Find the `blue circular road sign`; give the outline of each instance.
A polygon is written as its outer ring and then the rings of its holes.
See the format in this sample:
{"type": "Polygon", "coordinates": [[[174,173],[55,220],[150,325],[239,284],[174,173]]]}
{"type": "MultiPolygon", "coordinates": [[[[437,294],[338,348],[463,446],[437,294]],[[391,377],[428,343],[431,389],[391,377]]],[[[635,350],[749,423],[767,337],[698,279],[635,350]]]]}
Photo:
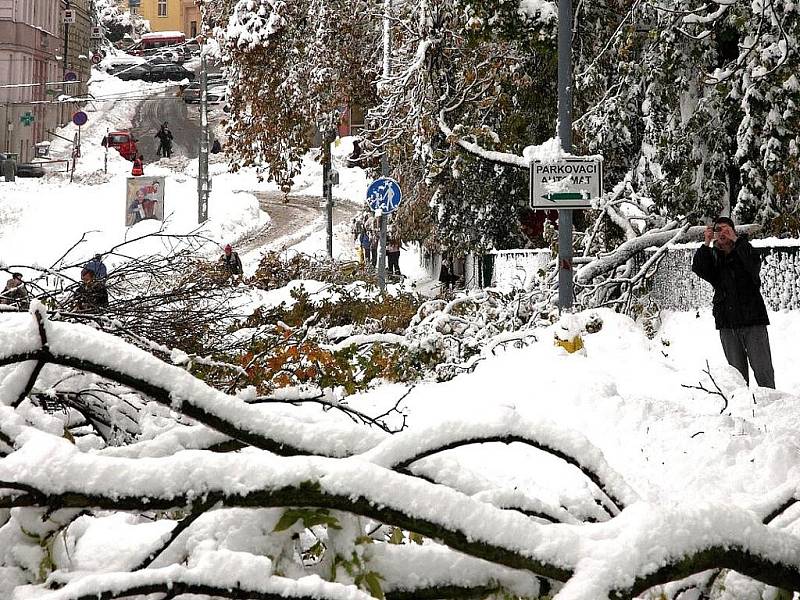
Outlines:
{"type": "Polygon", "coordinates": [[[373,182],[369,187],[367,191],[367,201],[371,209],[376,212],[379,211],[383,214],[388,214],[396,210],[401,202],[402,196],[401,190],[399,184],[394,179],[387,177],[381,177],[373,182]]]}
{"type": "Polygon", "coordinates": [[[72,122],[77,126],[81,126],[85,125],[88,120],[88,117],[86,113],[82,111],[77,111],[79,112],[74,113],[72,118],[72,122]]]}
{"type": "Polygon", "coordinates": [[[73,71],[65,71],[64,76],[64,81],[69,82],[77,81],[78,77],[77,75],[78,74],[73,71]]]}

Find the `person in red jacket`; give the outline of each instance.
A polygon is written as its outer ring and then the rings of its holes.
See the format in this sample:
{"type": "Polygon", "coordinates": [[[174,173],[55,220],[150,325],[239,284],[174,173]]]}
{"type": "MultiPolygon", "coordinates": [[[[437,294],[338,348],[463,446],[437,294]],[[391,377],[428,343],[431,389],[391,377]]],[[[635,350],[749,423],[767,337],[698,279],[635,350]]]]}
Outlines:
{"type": "Polygon", "coordinates": [[[143,155],[139,154],[138,156],[134,158],[133,165],[131,173],[134,176],[143,176],[143,155]]]}

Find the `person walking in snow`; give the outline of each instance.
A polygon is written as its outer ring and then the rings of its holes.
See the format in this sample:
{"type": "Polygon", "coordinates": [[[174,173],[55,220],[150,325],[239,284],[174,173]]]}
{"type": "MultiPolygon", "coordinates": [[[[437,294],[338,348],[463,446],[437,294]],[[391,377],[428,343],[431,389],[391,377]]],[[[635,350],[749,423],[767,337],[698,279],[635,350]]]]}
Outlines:
{"type": "Polygon", "coordinates": [[[159,132],[153,136],[159,139],[158,155],[164,157],[171,157],[171,148],[173,136],[168,126],[168,122],[166,120],[161,126],[159,132]]]}
{"type": "Polygon", "coordinates": [[[705,230],[704,242],[695,253],[692,265],[692,271],[714,287],[713,314],[727,362],[741,373],[745,381],[749,383],[748,362],[760,387],[775,388],[774,373],[767,327],[769,323],[766,307],[761,293],[760,258],[754,251],[745,233],[737,235],[733,221],[727,217],[719,217],[705,230]]]}
{"type": "Polygon", "coordinates": [[[230,275],[243,275],[243,266],[238,253],[233,251],[231,245],[227,244],[224,248],[224,252],[219,261],[226,272],[230,275]]]}

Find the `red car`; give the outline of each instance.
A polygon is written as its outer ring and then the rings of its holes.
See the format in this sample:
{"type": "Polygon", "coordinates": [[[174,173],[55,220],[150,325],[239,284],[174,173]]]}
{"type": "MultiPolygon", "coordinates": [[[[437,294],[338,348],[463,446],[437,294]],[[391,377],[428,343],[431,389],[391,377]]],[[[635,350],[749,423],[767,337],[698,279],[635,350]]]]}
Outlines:
{"type": "Polygon", "coordinates": [[[130,131],[111,131],[103,140],[102,145],[111,148],[117,149],[121,156],[128,160],[132,161],[138,154],[138,149],[136,144],[137,139],[133,137],[130,131]]]}

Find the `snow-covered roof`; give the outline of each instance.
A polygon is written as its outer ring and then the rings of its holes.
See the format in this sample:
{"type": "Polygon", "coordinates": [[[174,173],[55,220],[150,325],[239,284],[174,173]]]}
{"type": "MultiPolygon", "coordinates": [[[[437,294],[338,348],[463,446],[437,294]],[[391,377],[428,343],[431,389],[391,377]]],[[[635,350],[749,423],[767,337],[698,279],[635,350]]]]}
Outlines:
{"type": "Polygon", "coordinates": [[[169,39],[179,37],[185,37],[185,33],[178,31],[161,31],[159,32],[154,32],[142,34],[141,38],[144,42],[146,40],[169,39]]]}

